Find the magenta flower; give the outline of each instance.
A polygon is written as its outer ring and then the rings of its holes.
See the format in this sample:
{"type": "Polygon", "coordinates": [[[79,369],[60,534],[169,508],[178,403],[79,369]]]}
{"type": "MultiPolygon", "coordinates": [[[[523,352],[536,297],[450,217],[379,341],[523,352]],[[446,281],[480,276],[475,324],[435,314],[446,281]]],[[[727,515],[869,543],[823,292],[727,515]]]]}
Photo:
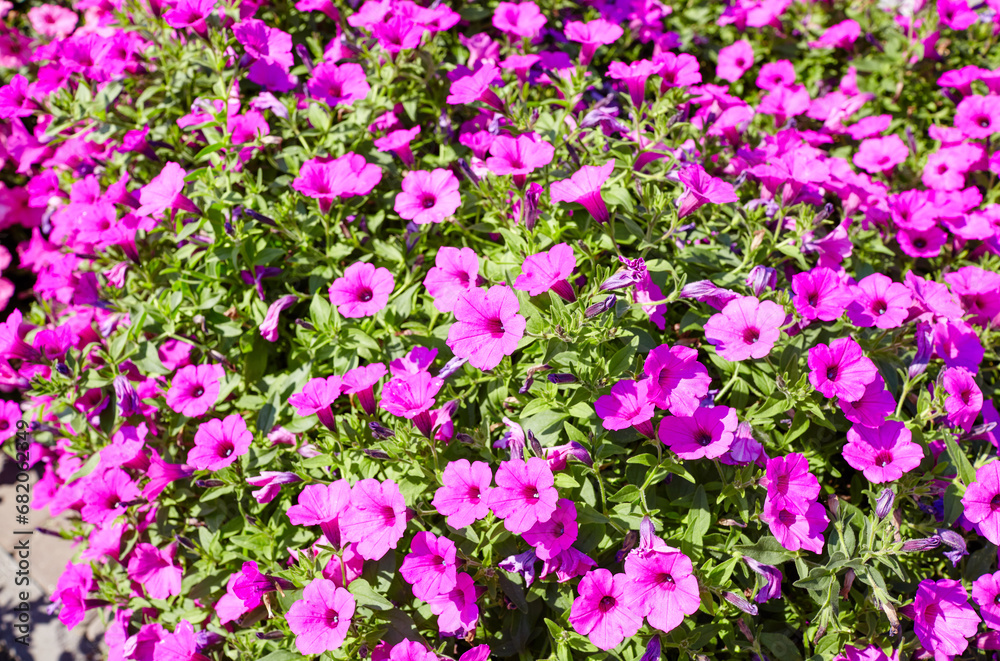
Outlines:
{"type": "Polygon", "coordinates": [[[518,276],[513,285],[514,289],[527,292],[532,296],[537,296],[551,289],[564,299],[570,302],[576,301],[576,295],[568,280],[576,266],[576,261],[572,247],[564,243],[559,243],[547,251],[528,256],[522,264],[522,274],[518,276]]]}
{"type": "Polygon", "coordinates": [[[372,32],[379,45],[389,53],[398,53],[405,50],[410,50],[418,47],[426,30],[425,26],[417,23],[404,16],[397,15],[373,25],[372,32]]]}
{"type": "Polygon", "coordinates": [[[260,488],[256,491],[252,491],[251,494],[261,504],[266,504],[274,500],[280,492],[281,486],[285,484],[295,483],[303,480],[296,474],[291,472],[277,471],[262,471],[259,476],[248,477],[246,480],[248,485],[260,488]]]}
{"type": "Polygon", "coordinates": [[[275,342],[278,337],[278,326],[281,312],[295,304],[299,297],[295,295],[287,295],[281,297],[269,306],[264,320],[259,327],[259,332],[264,339],[271,342],[275,342]]]}
{"type": "Polygon", "coordinates": [[[735,82],[748,70],[754,65],[754,54],[752,46],[745,40],[740,40],[719,50],[716,73],[717,77],[730,82],[735,82]]]}
{"type": "Polygon", "coordinates": [[[860,35],[861,31],[860,25],[855,21],[851,19],[847,19],[828,28],[818,40],[809,42],[810,48],[850,48],[860,35]]]}
{"type": "Polygon", "coordinates": [[[111,468],[96,478],[89,481],[83,495],[84,506],[81,511],[81,517],[84,521],[102,527],[111,522],[120,515],[125,514],[128,503],[138,498],[141,493],[132,478],[123,470],[119,468],[111,468]]]}
{"type": "Polygon", "coordinates": [[[920,582],[912,605],[914,625],[914,632],[923,647],[934,656],[936,661],[947,661],[964,652],[968,646],[968,638],[976,635],[980,619],[968,602],[968,593],[959,581],[947,579],[935,581],[925,579],[920,582]]]}
{"type": "Polygon", "coordinates": [[[457,585],[456,568],[456,546],[454,542],[444,537],[438,537],[428,532],[415,533],[411,543],[410,550],[399,569],[404,580],[411,585],[414,596],[428,602],[434,597],[452,590],[457,585]]]}
{"type": "MultiPolygon", "coordinates": [[[[381,658],[391,661],[437,661],[438,657],[435,653],[429,650],[422,644],[418,642],[409,640],[403,640],[393,646],[387,656],[383,651],[381,658]]],[[[381,651],[376,648],[376,652],[381,651]]]]}
{"type": "Polygon", "coordinates": [[[698,164],[683,167],[678,174],[678,178],[685,187],[685,191],[677,201],[679,218],[683,218],[689,215],[706,203],[720,204],[739,201],[739,199],[732,184],[711,176],[698,164]]]}
{"type": "Polygon", "coordinates": [[[517,4],[509,2],[499,2],[492,18],[493,26],[505,33],[518,38],[530,40],[537,36],[548,20],[542,15],[537,5],[533,2],[522,2],[517,4]]]}
{"type": "Polygon", "coordinates": [[[379,560],[391,549],[395,549],[404,532],[407,523],[406,504],[398,486],[392,481],[380,482],[374,479],[363,479],[356,483],[351,490],[351,504],[339,517],[339,525],[344,541],[357,543],[357,552],[366,560],[379,560]]]}
{"type": "Polygon", "coordinates": [[[442,474],[442,485],[435,493],[432,504],[439,513],[446,516],[448,525],[459,530],[486,517],[489,510],[489,499],[493,474],[489,465],[480,461],[470,463],[466,458],[448,462],[442,474]]]}
{"type": "Polygon", "coordinates": [[[946,394],[944,405],[948,421],[954,425],[969,432],[983,405],[983,395],[975,381],[973,373],[962,367],[952,367],[944,369],[940,378],[942,387],[946,394]]]}
{"type": "Polygon", "coordinates": [[[975,481],[968,485],[966,492],[962,499],[963,513],[970,522],[976,525],[977,531],[994,544],[1000,544],[1000,462],[992,461],[977,469],[975,481]]]}
{"type": "Polygon", "coordinates": [[[579,595],[572,605],[569,620],[575,631],[588,637],[591,643],[605,651],[615,648],[625,639],[636,634],[642,624],[642,616],[632,609],[626,597],[626,589],[631,580],[624,574],[613,575],[606,569],[596,569],[587,573],[578,585],[579,595]]]}
{"type": "Polygon", "coordinates": [[[608,70],[608,78],[624,81],[634,107],[639,108],[644,100],[646,85],[648,78],[656,73],[659,67],[649,60],[643,59],[628,63],[615,61],[610,63],[608,70]]]}
{"type": "Polygon", "coordinates": [[[695,56],[685,53],[677,54],[670,52],[662,52],[654,57],[653,63],[659,67],[658,73],[662,79],[661,88],[661,93],[672,87],[686,87],[698,84],[702,82],[699,62],[695,56]]]}
{"type": "Polygon", "coordinates": [[[358,63],[347,63],[340,65],[329,62],[323,62],[313,69],[311,78],[306,86],[309,93],[332,107],[339,105],[350,106],[356,101],[364,99],[370,91],[363,68],[358,63]]]}
{"type": "Polygon", "coordinates": [[[599,397],[594,404],[597,415],[601,418],[604,428],[610,430],[620,430],[635,427],[637,431],[651,438],[655,433],[651,420],[654,414],[655,406],[649,395],[649,380],[644,380],[639,382],[624,379],[615,383],[611,388],[610,394],[599,397]]]}
{"type": "Polygon", "coordinates": [[[254,436],[248,429],[245,420],[238,414],[231,414],[222,420],[214,419],[200,425],[194,437],[194,447],[188,452],[187,463],[195,469],[215,471],[230,465],[239,457],[247,453],[254,436]]]}
{"type": "Polygon", "coordinates": [[[537,558],[543,560],[549,560],[554,558],[563,551],[571,547],[578,536],[577,511],[574,503],[567,499],[559,499],[556,509],[549,520],[536,523],[522,535],[526,542],[533,547],[537,558]]]}
{"type": "Polygon", "coordinates": [[[975,139],[987,139],[1000,130],[1000,96],[996,95],[981,96],[974,95],[966,97],[959,102],[955,112],[954,123],[955,128],[960,130],[965,137],[975,139]]]}
{"type": "Polygon", "coordinates": [[[156,450],[150,450],[150,463],[146,473],[149,479],[143,488],[143,497],[152,502],[168,485],[189,477],[193,474],[194,469],[184,464],[173,464],[164,461],[156,450]]]}
{"type": "Polygon", "coordinates": [[[394,209],[403,219],[411,220],[418,225],[432,223],[440,223],[455,212],[461,205],[461,197],[459,193],[459,181],[450,170],[438,168],[432,171],[410,171],[404,177],[402,183],[402,191],[396,195],[394,209]]]}
{"type": "Polygon", "coordinates": [[[878,374],[875,364],[863,354],[863,350],[852,337],[834,339],[829,345],[820,344],[810,349],[807,362],[810,369],[809,382],[823,395],[828,398],[836,397],[849,402],[857,401],[865,394],[866,386],[873,382],[878,374]]]}
{"type": "Polygon", "coordinates": [[[503,85],[497,66],[492,62],[484,62],[480,68],[472,73],[452,82],[446,102],[451,105],[468,104],[479,101],[500,112],[504,112],[504,103],[490,87],[493,83],[503,85]]]}
{"type": "Polygon", "coordinates": [[[612,159],[600,166],[583,166],[568,179],[551,183],[550,189],[552,202],[563,202],[578,203],[585,207],[594,219],[599,223],[607,223],[610,217],[607,207],[601,195],[601,188],[613,171],[616,159],[612,159]]]}
{"type": "Polygon", "coordinates": [[[435,266],[430,269],[423,283],[426,290],[433,297],[435,308],[441,312],[452,312],[459,299],[479,284],[479,260],[475,251],[470,248],[441,247],[438,251],[435,260],[435,266]]]}
{"type": "Polygon", "coordinates": [[[905,161],[909,155],[908,149],[899,136],[893,134],[888,136],[863,140],[860,145],[852,160],[856,166],[874,174],[890,170],[905,161]]]}
{"type": "MultiPolygon", "coordinates": [[[[427,599],[432,613],[438,616],[438,623],[439,633],[443,636],[465,637],[469,632],[475,631],[479,615],[477,600],[486,589],[475,585],[471,576],[463,572],[458,574],[455,587],[448,591],[427,599]]],[[[430,652],[426,661],[433,661],[438,658],[430,652]]],[[[391,657],[392,661],[396,661],[395,657],[391,657]]]]}
{"type": "Polygon", "coordinates": [[[338,587],[333,581],[323,578],[314,580],[304,588],[302,599],[293,603],[287,612],[286,616],[290,629],[296,635],[295,644],[300,653],[306,655],[320,654],[340,648],[346,638],[356,606],[355,597],[343,587],[338,587]]]}
{"type": "Polygon", "coordinates": [[[549,164],[554,156],[554,147],[534,133],[518,135],[516,138],[504,135],[498,136],[491,145],[489,151],[491,155],[485,162],[487,168],[494,174],[499,176],[512,175],[515,185],[519,188],[523,189],[526,183],[527,175],[536,169],[549,164]]]}
{"type": "Polygon", "coordinates": [[[671,631],[681,624],[685,615],[695,614],[700,606],[700,593],[697,579],[693,574],[693,567],[689,558],[681,552],[670,549],[664,543],[662,548],[637,549],[628,554],[624,562],[624,572],[632,580],[626,587],[626,599],[638,615],[646,617],[650,626],[665,632],[671,631]]]}
{"type": "Polygon", "coordinates": [[[178,163],[169,162],[164,165],[159,174],[146,185],[141,188],[139,194],[140,207],[133,212],[137,216],[158,216],[168,209],[177,209],[200,215],[198,207],[183,194],[185,184],[184,179],[187,173],[178,163]]]}
{"type": "Polygon", "coordinates": [[[303,195],[318,200],[320,211],[325,214],[329,211],[335,199],[367,195],[381,181],[382,171],[377,165],[367,163],[364,157],[349,151],[342,157],[329,161],[310,159],[301,166],[298,177],[292,182],[291,187],[303,195]]]}
{"type": "Polygon", "coordinates": [[[532,457],[526,461],[514,460],[501,462],[496,475],[497,486],[489,493],[489,507],[497,517],[503,519],[505,528],[512,533],[521,534],[528,530],[537,523],[548,521],[556,510],[558,493],[554,486],[554,477],[547,463],[538,457],[532,457]]]}
{"type": "Polygon", "coordinates": [[[785,456],[779,456],[767,460],[765,475],[760,478],[759,484],[767,490],[767,500],[788,509],[804,509],[804,504],[815,500],[820,492],[820,486],[817,478],[809,470],[808,460],[801,453],[791,453],[785,456]]]}
{"type": "Polygon", "coordinates": [[[973,372],[978,371],[979,366],[985,356],[985,352],[977,334],[973,328],[961,320],[950,321],[943,319],[933,325],[933,336],[934,352],[943,360],[946,367],[963,367],[973,372]]]}
{"type": "Polygon", "coordinates": [[[342,381],[340,376],[333,375],[326,378],[319,377],[311,379],[303,386],[302,391],[294,394],[288,398],[288,403],[295,408],[298,415],[304,417],[317,414],[321,423],[329,429],[336,430],[335,421],[331,406],[342,392],[342,381]]]}
{"type": "Polygon", "coordinates": [[[986,574],[973,581],[972,598],[980,607],[980,613],[987,627],[994,630],[1000,630],[1000,571],[992,574],[986,574]]]}
{"type": "Polygon", "coordinates": [[[415,161],[410,144],[414,137],[420,133],[421,127],[417,126],[410,129],[401,129],[392,131],[380,138],[374,140],[374,145],[378,150],[383,152],[390,151],[396,154],[405,165],[409,166],[413,165],[415,161]]]}
{"type": "Polygon", "coordinates": [[[441,378],[433,377],[427,372],[421,371],[414,374],[391,378],[382,389],[380,407],[395,416],[411,419],[419,431],[427,438],[432,438],[434,424],[429,412],[443,383],[441,378]]]}
{"type": "Polygon", "coordinates": [[[901,422],[889,421],[877,428],[872,428],[854,424],[847,434],[848,443],[843,447],[843,455],[848,464],[857,470],[861,470],[870,482],[877,484],[896,480],[919,465],[923,458],[923,449],[911,440],[911,433],[901,422]]]}
{"type": "Polygon", "coordinates": [[[58,39],[64,38],[73,33],[78,21],[78,15],[72,10],[52,4],[44,4],[33,7],[27,11],[28,20],[33,30],[43,37],[50,37],[58,39]]]}
{"type": "Polygon", "coordinates": [[[482,370],[493,370],[504,357],[514,353],[526,327],[526,319],[518,313],[519,305],[517,298],[509,287],[496,285],[486,290],[479,288],[472,289],[457,301],[454,308],[456,321],[449,329],[447,343],[457,357],[467,359],[472,366],[482,370]]]}
{"type": "Polygon", "coordinates": [[[361,406],[367,415],[374,416],[377,409],[374,393],[374,387],[387,372],[385,365],[381,363],[374,363],[368,365],[356,367],[348,371],[342,378],[343,392],[356,395],[361,406]]]}
{"type": "Polygon", "coordinates": [[[809,271],[796,274],[791,278],[791,284],[794,295],[792,301],[797,312],[806,320],[818,319],[824,321],[833,321],[839,318],[853,298],[850,288],[844,285],[837,273],[829,268],[818,267],[809,271]]]}
{"type": "Polygon", "coordinates": [[[851,402],[841,399],[839,404],[847,419],[852,422],[868,427],[876,428],[881,426],[885,421],[886,417],[892,414],[896,408],[896,402],[892,395],[886,388],[884,379],[877,374],[875,380],[865,386],[864,394],[858,400],[851,402]]]}
{"type": "Polygon", "coordinates": [[[312,484],[305,486],[298,496],[297,503],[285,511],[292,525],[303,526],[319,525],[325,536],[335,545],[339,545],[340,535],[337,523],[340,516],[346,511],[350,504],[351,494],[350,484],[346,480],[342,479],[329,484],[312,484]]]}
{"type": "Polygon", "coordinates": [[[392,275],[388,269],[381,267],[377,268],[372,264],[364,262],[356,262],[345,270],[344,275],[333,282],[328,291],[331,304],[337,307],[339,314],[347,318],[359,318],[373,316],[385,308],[395,283],[392,275]]]}
{"type": "Polygon", "coordinates": [[[904,284],[893,282],[891,278],[880,273],[874,273],[861,280],[856,287],[852,288],[853,300],[846,308],[851,322],[858,326],[888,329],[899,327],[906,319],[913,301],[910,291],[904,284]]]}
{"type": "Polygon", "coordinates": [[[570,41],[581,43],[580,58],[580,64],[585,67],[590,63],[598,47],[602,45],[606,45],[616,42],[624,33],[623,29],[614,23],[602,19],[598,19],[587,23],[572,21],[565,25],[565,36],[570,41]]]}
{"type": "Polygon", "coordinates": [[[702,458],[715,459],[728,451],[734,441],[734,433],[739,423],[735,410],[725,406],[701,407],[694,410],[691,416],[667,416],[659,423],[658,438],[682,459],[691,460],[702,458]]]}
{"type": "Polygon", "coordinates": [[[791,551],[803,549],[822,554],[824,543],[823,531],[827,528],[829,521],[824,507],[817,502],[801,503],[801,508],[790,508],[790,503],[780,504],[776,501],[767,500],[760,515],[760,520],[768,524],[772,533],[782,546],[791,551]]]}
{"type": "Polygon", "coordinates": [[[788,86],[794,84],[796,77],[794,66],[789,60],[780,60],[779,61],[766,63],[761,68],[756,80],[756,86],[761,89],[769,91],[782,86],[788,86]]]}
{"type": "Polygon", "coordinates": [[[161,550],[151,544],[143,542],[136,545],[132,555],[128,562],[128,574],[131,579],[142,585],[148,595],[154,599],[166,599],[170,596],[180,594],[181,590],[182,568],[174,564],[174,560],[176,552],[176,544],[171,544],[166,548],[161,550]]]}
{"type": "Polygon", "coordinates": [[[729,361],[740,361],[750,358],[758,359],[768,355],[781,334],[780,328],[786,317],[785,309],[780,305],[771,301],[760,301],[754,296],[745,296],[730,301],[721,311],[710,318],[704,326],[706,340],[715,346],[718,354],[729,361]]]}
{"type": "Polygon", "coordinates": [[[187,27],[203,35],[207,29],[206,19],[215,9],[216,5],[215,0],[179,0],[175,6],[164,13],[163,18],[166,23],[172,27],[180,29],[187,27]]]}
{"type": "Polygon", "coordinates": [[[691,416],[699,405],[701,398],[707,394],[711,381],[706,368],[697,360],[698,354],[696,349],[679,345],[672,347],[661,345],[652,350],[647,356],[644,366],[645,380],[649,382],[649,399],[659,408],[664,409],[677,416],[691,416]]]}
{"type": "MultiPolygon", "coordinates": [[[[158,658],[165,661],[170,660],[182,659],[186,661],[211,661],[208,657],[198,652],[199,646],[199,639],[194,632],[192,624],[187,620],[181,620],[176,626],[172,633],[163,632],[162,637],[156,641],[154,651],[152,651],[154,661],[158,658]]],[[[142,631],[136,637],[135,656],[141,655],[142,631]]]]}
{"type": "Polygon", "coordinates": [[[199,417],[205,413],[214,406],[219,395],[221,387],[221,381],[225,373],[224,368],[220,365],[203,364],[203,365],[188,365],[178,370],[172,380],[171,386],[166,395],[166,404],[175,412],[190,417],[199,417]]]}

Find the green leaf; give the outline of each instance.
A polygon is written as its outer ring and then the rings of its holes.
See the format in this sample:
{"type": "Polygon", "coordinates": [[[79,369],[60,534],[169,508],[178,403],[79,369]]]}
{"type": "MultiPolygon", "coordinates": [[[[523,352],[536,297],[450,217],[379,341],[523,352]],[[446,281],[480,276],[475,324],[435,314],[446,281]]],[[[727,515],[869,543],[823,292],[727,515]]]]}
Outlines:
{"type": "Polygon", "coordinates": [[[966,487],[976,480],[976,472],[965,453],[961,449],[951,435],[946,435],[945,440],[950,462],[957,469],[959,476],[966,487]]]}
{"type": "Polygon", "coordinates": [[[364,606],[371,610],[384,611],[389,611],[395,608],[392,603],[376,592],[366,580],[358,578],[352,581],[348,587],[348,591],[352,593],[355,597],[359,606],[364,606]]]}
{"type": "Polygon", "coordinates": [[[778,565],[796,556],[795,554],[782,547],[776,538],[772,536],[761,537],[754,545],[737,545],[734,550],[759,562],[770,565],[778,565]]]}
{"type": "Polygon", "coordinates": [[[761,642],[774,654],[774,658],[784,661],[802,661],[802,656],[797,646],[786,636],[780,633],[766,632],[760,635],[761,642]]]}
{"type": "Polygon", "coordinates": [[[290,650],[279,649],[274,651],[259,659],[259,661],[292,661],[307,658],[298,653],[290,650]]]}

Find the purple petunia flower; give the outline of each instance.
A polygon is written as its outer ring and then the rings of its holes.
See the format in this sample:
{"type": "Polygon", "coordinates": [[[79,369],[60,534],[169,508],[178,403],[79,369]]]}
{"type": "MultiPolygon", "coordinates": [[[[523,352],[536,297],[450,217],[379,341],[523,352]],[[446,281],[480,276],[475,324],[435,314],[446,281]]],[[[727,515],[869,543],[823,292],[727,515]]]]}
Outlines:
{"type": "Polygon", "coordinates": [[[594,219],[599,223],[607,223],[610,217],[607,207],[601,193],[601,188],[614,169],[616,159],[612,159],[600,166],[583,166],[568,179],[554,182],[550,185],[551,199],[553,203],[560,202],[578,203],[584,206],[594,219]]]}
{"type": "Polygon", "coordinates": [[[651,420],[655,410],[654,405],[648,394],[649,388],[649,381],[620,380],[612,386],[610,394],[599,397],[594,403],[595,409],[605,429],[618,430],[634,427],[638,431],[651,439],[655,433],[651,420]]]}
{"type": "Polygon", "coordinates": [[[924,579],[918,586],[913,604],[914,632],[923,647],[933,655],[937,661],[944,661],[964,652],[968,646],[968,638],[973,636],[977,632],[980,619],[968,602],[969,596],[960,581],[947,579],[935,581],[924,579]]]}
{"type": "Polygon", "coordinates": [[[414,596],[428,602],[433,598],[453,590],[457,584],[456,569],[456,546],[454,542],[444,537],[439,537],[427,532],[422,531],[415,534],[411,542],[410,551],[404,559],[399,570],[404,580],[411,585],[414,596]]]}
{"type": "Polygon", "coordinates": [[[976,470],[976,479],[968,486],[965,494],[962,499],[963,513],[967,520],[976,525],[977,531],[994,544],[1000,544],[1000,461],[992,461],[976,470]]]}
{"type": "Polygon", "coordinates": [[[940,378],[941,386],[946,394],[944,405],[948,420],[952,424],[966,431],[970,430],[983,405],[983,397],[982,392],[975,381],[973,373],[962,367],[952,367],[944,370],[940,378]]]}
{"type": "Polygon", "coordinates": [[[533,547],[537,558],[543,560],[550,560],[571,546],[578,536],[577,513],[575,504],[567,499],[561,499],[557,502],[556,509],[549,520],[542,522],[537,522],[522,535],[526,542],[533,547]]]}

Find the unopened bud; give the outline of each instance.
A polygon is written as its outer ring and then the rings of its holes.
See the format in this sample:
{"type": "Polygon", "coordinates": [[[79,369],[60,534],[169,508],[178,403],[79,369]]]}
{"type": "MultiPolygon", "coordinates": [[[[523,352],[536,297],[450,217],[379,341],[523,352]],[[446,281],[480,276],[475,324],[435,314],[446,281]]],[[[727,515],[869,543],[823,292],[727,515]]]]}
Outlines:
{"type": "Polygon", "coordinates": [[[617,298],[613,293],[599,303],[594,304],[585,309],[585,318],[592,318],[609,311],[613,309],[617,302],[617,298]]]}
{"type": "Polygon", "coordinates": [[[884,519],[893,509],[895,494],[891,489],[885,488],[879,495],[876,502],[876,515],[880,520],[884,519]]]}

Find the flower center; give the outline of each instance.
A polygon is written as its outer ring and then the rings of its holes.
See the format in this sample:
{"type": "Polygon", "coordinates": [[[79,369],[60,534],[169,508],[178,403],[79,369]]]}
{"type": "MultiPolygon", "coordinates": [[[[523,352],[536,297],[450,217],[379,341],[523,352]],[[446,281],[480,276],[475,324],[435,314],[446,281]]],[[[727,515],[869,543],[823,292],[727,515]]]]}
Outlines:
{"type": "Polygon", "coordinates": [[[887,451],[882,451],[877,454],[874,461],[877,467],[884,467],[893,462],[893,456],[891,452],[887,451]]]}
{"type": "Polygon", "coordinates": [[[982,128],[988,128],[990,125],[990,120],[988,116],[984,115],[978,118],[977,121],[978,125],[982,128]]]}
{"type": "Polygon", "coordinates": [[[674,586],[675,582],[671,574],[665,573],[658,575],[657,582],[660,586],[674,586]]]}
{"type": "Polygon", "coordinates": [[[192,394],[192,396],[196,398],[203,396],[205,391],[203,387],[201,386],[197,386],[193,389],[192,394]]]}
{"type": "Polygon", "coordinates": [[[468,491],[467,497],[471,500],[479,502],[481,498],[481,493],[479,487],[470,487],[468,491]]]}
{"type": "Polygon", "coordinates": [[[1000,606],[1000,593],[999,593],[994,597],[993,602],[994,604],[1000,606]]]}
{"type": "Polygon", "coordinates": [[[339,613],[331,609],[327,611],[326,619],[332,626],[336,626],[339,621],[339,613]]]}
{"type": "Polygon", "coordinates": [[[760,331],[755,328],[748,328],[744,330],[743,337],[744,342],[748,344],[755,344],[759,339],[760,335],[760,331]]]}
{"type": "Polygon", "coordinates": [[[810,306],[815,307],[818,303],[818,293],[814,292],[807,297],[807,301],[810,306]]]}
{"type": "Polygon", "coordinates": [[[836,380],[838,375],[838,367],[835,365],[828,367],[826,374],[827,379],[831,381],[836,380]]]}
{"type": "Polygon", "coordinates": [[[396,518],[396,514],[394,509],[390,505],[386,505],[381,508],[380,513],[386,525],[394,525],[396,518]]]}
{"type": "Polygon", "coordinates": [[[0,431],[3,431],[7,430],[10,426],[10,424],[8,420],[0,420],[0,431]]]}
{"type": "Polygon", "coordinates": [[[919,249],[923,249],[926,245],[926,241],[922,238],[918,238],[913,241],[913,245],[917,248],[919,249]]]}
{"type": "Polygon", "coordinates": [[[795,514],[786,510],[783,510],[779,513],[778,518],[781,524],[787,527],[791,525],[795,522],[795,514]]]}
{"type": "Polygon", "coordinates": [[[358,300],[361,302],[368,302],[372,300],[373,296],[373,291],[368,288],[362,288],[358,293],[358,300]]]}
{"type": "Polygon", "coordinates": [[[967,405],[970,403],[971,394],[970,390],[967,389],[960,392],[960,397],[963,403],[967,405]]]}
{"type": "Polygon", "coordinates": [[[600,601],[598,605],[599,610],[603,613],[607,612],[616,606],[617,603],[615,597],[608,595],[603,597],[600,601]]]}
{"type": "Polygon", "coordinates": [[[990,507],[992,512],[1000,511],[1000,493],[995,494],[990,501],[990,507]]]}
{"type": "Polygon", "coordinates": [[[486,325],[489,332],[495,335],[501,335],[505,333],[505,329],[502,320],[498,318],[494,318],[487,320],[486,325]]]}
{"type": "Polygon", "coordinates": [[[436,198],[431,195],[427,195],[422,198],[421,202],[421,206],[425,209],[429,209],[434,207],[436,203],[436,198]]]}
{"type": "Polygon", "coordinates": [[[886,312],[888,307],[886,301],[879,299],[872,302],[871,308],[872,312],[878,315],[882,316],[886,312]]]}
{"type": "Polygon", "coordinates": [[[705,430],[700,430],[696,436],[696,442],[703,447],[707,446],[712,443],[713,439],[711,434],[705,430]]]}
{"type": "Polygon", "coordinates": [[[532,486],[526,486],[523,491],[523,495],[526,500],[537,500],[539,497],[539,493],[536,487],[532,486]]]}
{"type": "Polygon", "coordinates": [[[230,443],[227,442],[220,445],[218,449],[219,456],[225,458],[231,456],[234,451],[234,446],[230,443]]]}

